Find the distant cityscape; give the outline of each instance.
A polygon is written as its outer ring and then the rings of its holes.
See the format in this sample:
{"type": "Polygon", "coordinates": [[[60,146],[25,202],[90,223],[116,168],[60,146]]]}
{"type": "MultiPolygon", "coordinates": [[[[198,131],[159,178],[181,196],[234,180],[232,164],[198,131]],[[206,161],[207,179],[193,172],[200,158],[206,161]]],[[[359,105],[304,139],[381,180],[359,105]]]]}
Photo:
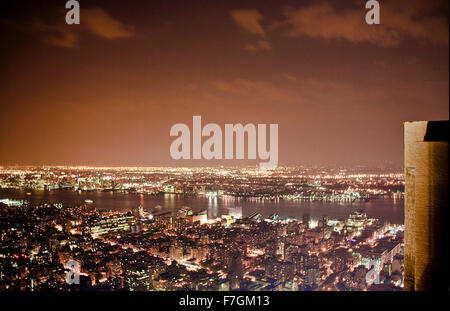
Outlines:
{"type": "Polygon", "coordinates": [[[249,200],[289,200],[335,202],[335,203],[376,200],[382,198],[402,199],[404,190],[403,173],[373,172],[359,170],[292,167],[280,167],[275,170],[260,170],[256,168],[106,168],[84,167],[3,167],[0,171],[0,188],[25,190],[24,199],[0,197],[1,248],[0,253],[0,289],[19,291],[50,290],[197,290],[201,291],[218,290],[272,291],[287,290],[403,290],[403,253],[404,225],[368,217],[363,210],[354,211],[344,219],[334,219],[324,214],[320,219],[313,219],[307,212],[299,219],[272,214],[266,218],[258,212],[243,216],[242,206],[232,206],[218,217],[208,217],[206,211],[187,206],[168,211],[156,206],[149,208],[138,205],[126,211],[105,210],[88,200],[76,206],[67,206],[60,202],[30,203],[26,198],[36,191],[113,192],[151,196],[174,194],[192,197],[243,197],[249,200]],[[67,284],[66,275],[71,268],[66,264],[74,259],[80,266],[81,284],[67,284]]]}
{"type": "Polygon", "coordinates": [[[36,189],[43,190],[69,189],[77,192],[96,191],[111,191],[124,193],[157,194],[170,193],[192,195],[248,197],[265,200],[281,199],[288,200],[333,201],[343,201],[366,200],[372,198],[390,196],[388,197],[402,198],[404,189],[404,172],[376,172],[367,170],[336,169],[322,168],[310,169],[302,167],[281,167],[271,170],[261,170],[257,168],[136,168],[57,167],[30,167],[24,168],[0,167],[0,188],[36,189]]]}

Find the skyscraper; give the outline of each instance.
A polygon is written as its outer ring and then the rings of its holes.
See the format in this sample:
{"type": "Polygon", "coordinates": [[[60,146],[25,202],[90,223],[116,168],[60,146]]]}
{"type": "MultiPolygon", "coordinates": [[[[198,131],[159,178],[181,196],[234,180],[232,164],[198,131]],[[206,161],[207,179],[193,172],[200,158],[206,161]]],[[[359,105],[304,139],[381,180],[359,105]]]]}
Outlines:
{"type": "Polygon", "coordinates": [[[448,121],[417,121],[417,122],[404,122],[405,162],[405,269],[404,274],[405,290],[448,290],[448,264],[446,254],[447,221],[448,197],[448,121]]]}
{"type": "Polygon", "coordinates": [[[236,251],[231,254],[231,255],[228,274],[228,278],[230,282],[231,289],[236,289],[240,288],[240,283],[243,277],[242,259],[241,254],[240,252],[236,251]]]}

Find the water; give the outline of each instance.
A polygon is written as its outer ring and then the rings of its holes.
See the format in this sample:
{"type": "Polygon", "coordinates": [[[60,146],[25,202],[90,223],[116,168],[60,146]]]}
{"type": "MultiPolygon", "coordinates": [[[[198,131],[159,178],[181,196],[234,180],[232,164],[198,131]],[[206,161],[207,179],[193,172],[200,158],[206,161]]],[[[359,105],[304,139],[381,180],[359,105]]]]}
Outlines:
{"type": "Polygon", "coordinates": [[[62,203],[66,206],[81,205],[88,199],[93,201],[92,206],[104,210],[108,209],[122,211],[131,210],[142,204],[146,210],[169,211],[175,211],[185,206],[190,207],[195,211],[206,210],[210,219],[225,214],[241,209],[244,217],[256,212],[266,217],[276,212],[281,217],[293,217],[301,220],[304,214],[309,214],[312,220],[319,220],[324,214],[330,219],[345,219],[351,212],[361,209],[365,211],[368,217],[380,219],[396,224],[404,224],[404,200],[385,198],[375,199],[365,202],[342,203],[322,202],[313,202],[280,200],[276,201],[263,201],[230,197],[221,197],[209,198],[202,196],[185,196],[172,194],[158,195],[125,194],[108,192],[86,192],[80,193],[69,190],[54,190],[50,191],[38,190],[0,189],[0,199],[15,199],[26,200],[32,204],[37,204],[41,202],[62,203]],[[32,193],[27,196],[27,192],[32,193]]]}

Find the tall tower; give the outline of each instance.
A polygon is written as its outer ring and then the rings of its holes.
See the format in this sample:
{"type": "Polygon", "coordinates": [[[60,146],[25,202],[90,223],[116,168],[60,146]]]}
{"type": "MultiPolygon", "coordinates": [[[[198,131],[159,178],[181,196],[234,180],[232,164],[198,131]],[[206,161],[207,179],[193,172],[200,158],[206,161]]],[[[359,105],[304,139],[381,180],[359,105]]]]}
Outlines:
{"type": "Polygon", "coordinates": [[[404,122],[405,163],[405,255],[404,262],[405,266],[404,275],[405,290],[448,290],[448,264],[446,254],[447,235],[448,183],[448,121],[417,121],[417,122],[404,122]]]}
{"type": "Polygon", "coordinates": [[[231,254],[228,276],[227,276],[230,282],[230,286],[232,290],[240,288],[240,283],[243,277],[243,273],[242,262],[241,253],[237,251],[231,254]]]}

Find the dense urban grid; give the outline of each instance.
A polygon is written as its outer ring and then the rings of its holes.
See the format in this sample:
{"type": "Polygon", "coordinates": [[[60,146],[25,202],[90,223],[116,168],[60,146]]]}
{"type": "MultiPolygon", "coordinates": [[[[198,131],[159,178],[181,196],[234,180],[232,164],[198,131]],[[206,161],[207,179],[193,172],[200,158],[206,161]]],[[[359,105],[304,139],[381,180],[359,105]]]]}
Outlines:
{"type": "MultiPolygon", "coordinates": [[[[243,218],[242,209],[237,206],[216,218],[209,218],[206,212],[184,207],[174,212],[140,206],[124,212],[97,209],[88,201],[79,206],[66,206],[61,203],[44,202],[37,204],[9,198],[0,198],[0,290],[243,290],[258,291],[281,290],[401,290],[403,286],[403,226],[367,217],[363,211],[352,212],[346,219],[330,219],[325,215],[319,220],[313,220],[305,213],[301,219],[283,218],[275,213],[266,218],[257,212],[243,218]],[[68,284],[66,277],[71,268],[67,263],[74,260],[79,264],[81,279],[80,284],[68,284]]],[[[361,173],[357,170],[289,168],[262,171],[254,168],[133,168],[47,167],[3,167],[0,171],[0,187],[54,191],[65,188],[74,191],[113,191],[157,196],[166,193],[194,196],[235,196],[255,200],[279,200],[342,201],[367,200],[385,196],[400,198],[403,194],[403,174],[372,172],[361,173]]]]}

